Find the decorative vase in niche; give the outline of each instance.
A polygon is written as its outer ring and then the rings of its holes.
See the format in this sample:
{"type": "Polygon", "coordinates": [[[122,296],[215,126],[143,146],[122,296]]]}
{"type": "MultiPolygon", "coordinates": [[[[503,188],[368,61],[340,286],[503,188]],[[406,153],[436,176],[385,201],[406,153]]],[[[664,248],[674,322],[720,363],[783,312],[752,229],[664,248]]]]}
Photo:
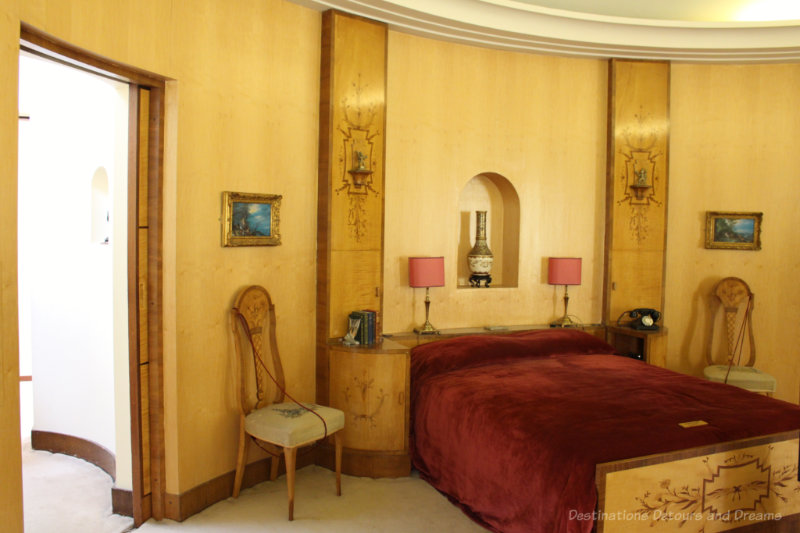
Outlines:
{"type": "Polygon", "coordinates": [[[478,288],[483,280],[485,287],[489,287],[492,280],[491,275],[491,271],[494,258],[492,253],[488,246],[486,238],[486,211],[476,211],[476,235],[475,244],[467,256],[469,267],[472,274],[469,279],[470,285],[478,288]]]}

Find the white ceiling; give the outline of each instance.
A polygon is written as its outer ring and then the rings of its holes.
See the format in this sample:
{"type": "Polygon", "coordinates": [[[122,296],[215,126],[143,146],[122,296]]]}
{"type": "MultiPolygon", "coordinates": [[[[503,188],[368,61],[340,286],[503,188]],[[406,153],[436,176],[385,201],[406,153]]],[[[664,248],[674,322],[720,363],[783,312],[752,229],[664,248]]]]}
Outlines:
{"type": "Polygon", "coordinates": [[[289,0],[295,3],[319,10],[335,9],[386,23],[392,30],[467,44],[516,51],[585,57],[651,59],[702,62],[773,62],[800,61],[800,0],[289,0]]]}
{"type": "Polygon", "coordinates": [[[535,6],[558,9],[580,13],[629,18],[683,21],[708,22],[759,21],[774,21],[800,19],[800,3],[796,0],[516,0],[519,2],[535,6]]]}

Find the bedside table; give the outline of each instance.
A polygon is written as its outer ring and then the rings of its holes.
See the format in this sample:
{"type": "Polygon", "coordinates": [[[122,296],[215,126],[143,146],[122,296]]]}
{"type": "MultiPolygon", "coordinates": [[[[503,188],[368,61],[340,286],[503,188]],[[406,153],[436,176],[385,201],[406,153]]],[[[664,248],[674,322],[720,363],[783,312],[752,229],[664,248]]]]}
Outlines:
{"type": "Polygon", "coordinates": [[[410,355],[408,347],[389,339],[385,339],[380,343],[368,346],[346,346],[337,341],[329,341],[329,405],[345,412],[345,425],[342,431],[343,439],[342,472],[349,475],[373,477],[400,477],[410,475],[410,457],[408,447],[409,425],[409,387],[410,355]]]}
{"type": "Polygon", "coordinates": [[[646,363],[665,368],[666,364],[667,331],[664,326],[656,330],[637,330],[624,326],[610,326],[606,326],[606,341],[620,353],[625,354],[639,354],[646,363]]]}

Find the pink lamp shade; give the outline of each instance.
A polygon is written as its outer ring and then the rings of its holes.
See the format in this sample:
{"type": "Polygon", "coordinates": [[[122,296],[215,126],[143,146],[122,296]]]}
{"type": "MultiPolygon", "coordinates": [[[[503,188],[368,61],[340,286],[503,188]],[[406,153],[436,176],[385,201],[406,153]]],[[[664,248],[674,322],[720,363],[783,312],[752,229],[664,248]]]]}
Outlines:
{"type": "Polygon", "coordinates": [[[409,287],[439,287],[444,286],[444,257],[409,257],[409,287]]]}
{"type": "Polygon", "coordinates": [[[548,284],[555,285],[581,285],[581,268],[582,258],[566,258],[550,257],[548,264],[548,284]]]}

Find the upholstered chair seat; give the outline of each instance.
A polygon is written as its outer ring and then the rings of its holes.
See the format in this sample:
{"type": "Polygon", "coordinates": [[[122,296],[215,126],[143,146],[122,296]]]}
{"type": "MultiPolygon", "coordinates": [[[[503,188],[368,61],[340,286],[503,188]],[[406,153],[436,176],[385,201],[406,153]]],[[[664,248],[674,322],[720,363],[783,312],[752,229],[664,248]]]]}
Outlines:
{"type": "Polygon", "coordinates": [[[753,367],[731,366],[729,371],[729,365],[712,365],[704,368],[704,375],[707,380],[734,385],[751,391],[771,394],[775,392],[777,385],[777,381],[773,376],[753,367]]]}
{"type": "Polygon", "coordinates": [[[249,413],[245,418],[245,429],[246,433],[258,439],[283,447],[295,447],[319,440],[325,436],[325,428],[328,434],[332,434],[344,427],[344,413],[336,409],[309,403],[304,405],[306,409],[293,402],[286,402],[277,404],[272,404],[249,413]],[[321,424],[319,416],[324,420],[325,426],[321,424]]]}

